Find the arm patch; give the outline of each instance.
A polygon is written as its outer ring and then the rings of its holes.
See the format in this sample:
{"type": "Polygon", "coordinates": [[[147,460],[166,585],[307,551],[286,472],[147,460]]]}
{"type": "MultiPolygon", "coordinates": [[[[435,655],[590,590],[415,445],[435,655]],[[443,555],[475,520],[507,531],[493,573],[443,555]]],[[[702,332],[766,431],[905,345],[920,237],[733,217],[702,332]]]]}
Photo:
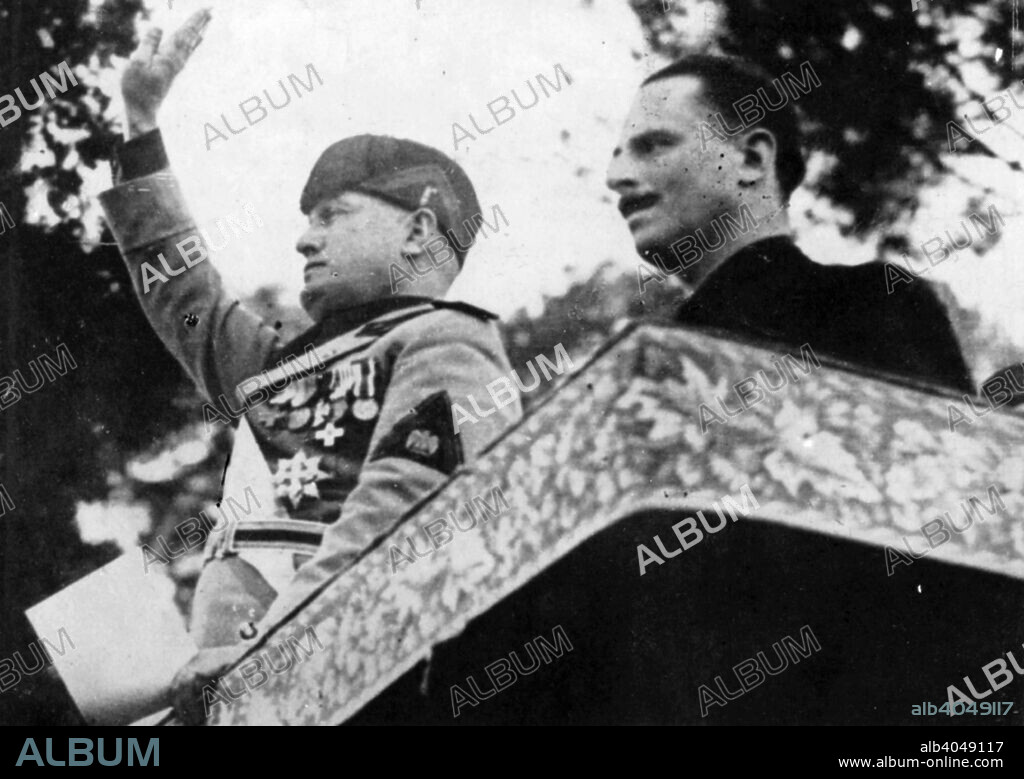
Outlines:
{"type": "Polygon", "coordinates": [[[460,438],[454,427],[450,399],[447,393],[442,391],[430,396],[404,417],[381,439],[368,460],[372,462],[389,457],[395,457],[415,461],[449,476],[457,467],[465,461],[460,438]]]}

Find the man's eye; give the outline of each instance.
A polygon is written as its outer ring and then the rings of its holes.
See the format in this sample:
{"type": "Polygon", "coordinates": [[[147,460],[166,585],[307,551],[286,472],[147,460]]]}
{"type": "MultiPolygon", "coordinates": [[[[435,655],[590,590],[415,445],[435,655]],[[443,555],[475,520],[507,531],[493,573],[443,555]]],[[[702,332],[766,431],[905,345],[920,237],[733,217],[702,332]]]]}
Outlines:
{"type": "Polygon", "coordinates": [[[328,226],[333,222],[337,215],[337,211],[330,210],[322,213],[319,218],[319,224],[322,226],[328,226]]]}

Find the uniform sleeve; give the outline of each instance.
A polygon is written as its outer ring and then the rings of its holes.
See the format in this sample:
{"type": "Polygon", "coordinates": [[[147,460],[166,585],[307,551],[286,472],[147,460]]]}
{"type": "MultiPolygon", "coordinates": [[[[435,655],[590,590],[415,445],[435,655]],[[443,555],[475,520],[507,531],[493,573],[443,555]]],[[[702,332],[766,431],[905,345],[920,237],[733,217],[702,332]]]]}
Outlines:
{"type": "Polygon", "coordinates": [[[148,173],[122,182],[100,195],[101,205],[124,258],[141,306],[158,336],[207,397],[214,401],[223,392],[233,404],[239,403],[233,388],[262,369],[269,354],[278,346],[278,334],[241,306],[240,302],[225,291],[220,277],[207,259],[210,251],[187,208],[176,177],[167,169],[149,172],[155,161],[165,161],[159,137],[147,136],[142,143],[122,150],[122,172],[127,176],[134,172],[148,173]],[[174,275],[168,275],[160,257],[174,275]]]}
{"type": "Polygon", "coordinates": [[[382,404],[381,413],[358,482],[343,505],[339,519],[327,528],[317,553],[297,571],[292,583],[275,601],[263,621],[261,630],[278,622],[318,588],[351,565],[367,547],[395,526],[398,520],[419,501],[445,481],[460,463],[470,463],[486,446],[523,415],[517,394],[514,401],[472,424],[454,425],[451,403],[467,404],[467,395],[490,401],[486,385],[509,375],[510,367],[495,325],[460,313],[442,311],[429,315],[432,323],[416,332],[416,338],[404,345],[393,363],[393,373],[382,404]]]}

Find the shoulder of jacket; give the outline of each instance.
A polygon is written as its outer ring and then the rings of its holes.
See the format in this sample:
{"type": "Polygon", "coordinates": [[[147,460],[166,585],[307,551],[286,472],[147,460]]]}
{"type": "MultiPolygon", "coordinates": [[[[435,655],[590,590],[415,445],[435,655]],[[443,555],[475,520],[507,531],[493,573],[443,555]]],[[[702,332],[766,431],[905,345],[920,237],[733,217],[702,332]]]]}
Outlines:
{"type": "Polygon", "coordinates": [[[484,321],[496,320],[499,318],[496,314],[463,302],[453,301],[433,300],[432,304],[436,310],[443,311],[455,311],[475,318],[484,321]]]}
{"type": "Polygon", "coordinates": [[[866,286],[868,282],[872,291],[881,287],[881,294],[886,303],[904,306],[911,305],[937,305],[944,308],[940,295],[934,283],[918,274],[912,273],[902,266],[895,263],[888,263],[876,260],[855,267],[864,269],[866,286]],[[890,270],[890,266],[897,269],[899,273],[890,270]]]}
{"type": "MultiPolygon", "coordinates": [[[[454,335],[490,331],[498,319],[497,315],[465,303],[435,300],[425,301],[419,312],[408,316],[398,316],[399,322],[382,330],[381,335],[384,339],[404,341],[417,338],[430,333],[445,332],[454,335]],[[479,326],[467,325],[466,317],[476,321],[479,326]]],[[[370,327],[381,326],[371,323],[370,327]]]]}
{"type": "Polygon", "coordinates": [[[431,301],[431,308],[421,315],[399,324],[389,335],[400,341],[407,341],[439,338],[450,338],[455,341],[464,340],[475,341],[482,337],[488,338],[497,333],[497,315],[464,303],[441,301],[431,301]]]}
{"type": "Polygon", "coordinates": [[[811,260],[813,267],[811,274],[811,285],[829,290],[843,299],[853,298],[862,302],[881,304],[885,302],[884,265],[875,261],[853,265],[819,263],[811,260]],[[880,288],[881,296],[875,294],[880,288]]]}
{"type": "Polygon", "coordinates": [[[384,337],[388,344],[385,348],[392,348],[395,344],[405,348],[429,345],[434,346],[448,345],[452,347],[473,345],[475,349],[486,344],[488,349],[503,349],[501,335],[497,324],[498,316],[466,304],[436,301],[426,313],[402,323],[384,337]]]}

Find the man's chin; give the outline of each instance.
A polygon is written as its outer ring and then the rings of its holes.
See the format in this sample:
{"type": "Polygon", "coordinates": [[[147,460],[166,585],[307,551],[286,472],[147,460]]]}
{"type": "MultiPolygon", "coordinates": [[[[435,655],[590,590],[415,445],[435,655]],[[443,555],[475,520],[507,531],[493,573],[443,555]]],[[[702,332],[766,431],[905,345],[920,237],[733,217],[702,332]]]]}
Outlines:
{"type": "Polygon", "coordinates": [[[642,257],[647,258],[652,257],[655,252],[664,257],[666,251],[673,241],[680,236],[664,230],[658,230],[653,224],[641,224],[632,229],[632,234],[637,253],[642,257]]]}
{"type": "Polygon", "coordinates": [[[343,286],[337,285],[304,286],[299,295],[299,303],[314,322],[319,322],[332,310],[351,307],[361,301],[348,302],[343,286]]]}
{"type": "Polygon", "coordinates": [[[389,298],[388,294],[372,287],[370,282],[363,278],[337,279],[333,278],[313,284],[307,284],[299,293],[299,303],[314,322],[319,322],[330,313],[389,298]]]}
{"type": "Polygon", "coordinates": [[[300,305],[310,318],[317,322],[322,318],[322,314],[319,309],[316,292],[303,287],[299,294],[299,299],[300,305]]]}

